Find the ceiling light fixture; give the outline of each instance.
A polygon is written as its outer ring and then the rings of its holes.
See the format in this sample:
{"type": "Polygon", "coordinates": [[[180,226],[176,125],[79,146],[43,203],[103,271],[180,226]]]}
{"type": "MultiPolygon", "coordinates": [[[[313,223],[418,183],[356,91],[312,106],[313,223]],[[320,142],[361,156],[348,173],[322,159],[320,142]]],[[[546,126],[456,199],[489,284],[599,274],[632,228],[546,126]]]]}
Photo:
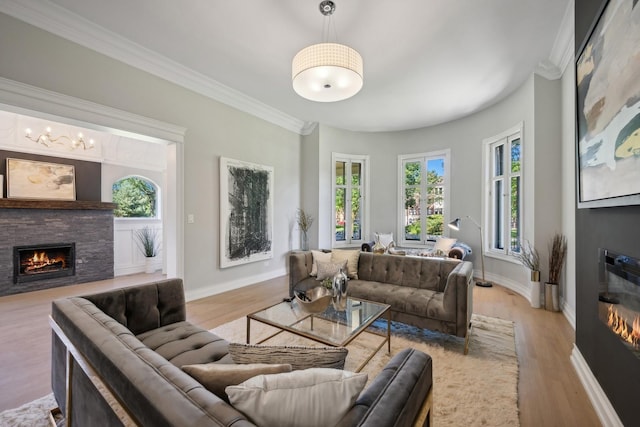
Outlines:
{"type": "Polygon", "coordinates": [[[47,127],[45,133],[40,134],[37,138],[31,136],[32,132],[30,128],[25,129],[25,138],[43,145],[47,147],[51,147],[51,144],[56,144],[68,146],[73,150],[77,148],[82,148],[85,150],[94,148],[95,142],[92,138],[86,144],[82,133],[78,133],[77,138],[72,138],[65,135],[54,137],[51,134],[52,130],[51,127],[47,127]]]}
{"type": "MultiPolygon", "coordinates": [[[[359,92],[363,85],[363,63],[361,55],[355,50],[345,45],[326,42],[309,46],[296,53],[292,63],[292,81],[294,90],[302,97],[317,102],[333,102],[350,98],[359,92]]],[[[330,18],[335,10],[335,2],[326,0],[320,3],[319,8],[322,15],[329,18],[328,28],[331,24],[330,18]]]]}

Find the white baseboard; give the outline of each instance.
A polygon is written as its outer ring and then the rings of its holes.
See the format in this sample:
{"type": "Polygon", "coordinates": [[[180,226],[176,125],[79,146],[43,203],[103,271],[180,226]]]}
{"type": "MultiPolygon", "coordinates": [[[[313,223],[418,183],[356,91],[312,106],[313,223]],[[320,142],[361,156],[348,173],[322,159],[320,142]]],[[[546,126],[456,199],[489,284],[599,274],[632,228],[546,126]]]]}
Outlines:
{"type": "MultiPolygon", "coordinates": [[[[191,301],[202,298],[251,285],[278,277],[283,276],[287,274],[286,267],[273,271],[257,275],[250,276],[231,281],[207,285],[207,286],[194,289],[185,289],[185,295],[186,301],[191,301]]],[[[189,286],[185,281],[185,286],[189,286]]]]}
{"type": "Polygon", "coordinates": [[[586,361],[575,344],[570,358],[573,366],[603,426],[608,427],[624,427],[615,410],[590,369],[586,361]]]}

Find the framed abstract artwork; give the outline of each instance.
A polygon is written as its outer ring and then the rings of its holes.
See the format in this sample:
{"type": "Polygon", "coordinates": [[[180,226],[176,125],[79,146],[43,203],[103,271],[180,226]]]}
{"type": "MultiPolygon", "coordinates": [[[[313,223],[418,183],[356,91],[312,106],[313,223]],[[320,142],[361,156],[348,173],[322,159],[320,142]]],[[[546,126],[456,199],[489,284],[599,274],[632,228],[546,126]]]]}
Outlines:
{"type": "Polygon", "coordinates": [[[577,153],[577,196],[578,208],[586,208],[631,205],[640,204],[640,4],[635,0],[608,0],[579,52],[576,62],[576,103],[577,123],[576,127],[577,153]]]}
{"type": "Polygon", "coordinates": [[[274,171],[272,167],[221,157],[220,162],[220,267],[224,268],[267,259],[273,258],[273,207],[274,185],[274,171]]]}
{"type": "Polygon", "coordinates": [[[51,163],[22,159],[6,158],[7,184],[7,198],[24,199],[55,200],[76,200],[75,183],[75,170],[73,165],[51,163]]]}

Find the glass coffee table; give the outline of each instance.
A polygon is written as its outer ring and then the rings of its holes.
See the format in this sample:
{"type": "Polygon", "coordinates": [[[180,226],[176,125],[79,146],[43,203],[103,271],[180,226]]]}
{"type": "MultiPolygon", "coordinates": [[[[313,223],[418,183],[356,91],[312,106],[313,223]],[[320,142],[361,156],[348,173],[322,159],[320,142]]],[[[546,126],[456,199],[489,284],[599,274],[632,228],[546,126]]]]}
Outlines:
{"type": "Polygon", "coordinates": [[[355,372],[359,372],[386,343],[388,352],[390,353],[390,305],[384,304],[348,297],[345,310],[336,310],[331,303],[324,312],[317,314],[310,314],[302,310],[295,299],[290,302],[282,302],[256,312],[247,315],[247,344],[250,344],[250,333],[251,319],[277,328],[279,331],[255,343],[259,344],[285,331],[298,335],[329,346],[338,347],[344,347],[356,338],[376,320],[386,314],[387,326],[386,334],[370,331],[369,332],[385,338],[360,365],[355,372]]]}

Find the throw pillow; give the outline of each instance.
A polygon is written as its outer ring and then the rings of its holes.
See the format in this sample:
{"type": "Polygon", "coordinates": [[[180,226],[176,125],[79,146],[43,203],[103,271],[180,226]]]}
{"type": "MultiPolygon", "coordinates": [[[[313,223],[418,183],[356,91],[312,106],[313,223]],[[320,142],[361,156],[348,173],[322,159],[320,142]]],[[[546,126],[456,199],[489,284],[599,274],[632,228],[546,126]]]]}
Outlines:
{"type": "Polygon", "coordinates": [[[317,263],[318,261],[323,262],[330,262],[331,260],[331,252],[327,252],[327,253],[320,251],[312,250],[312,258],[313,256],[312,269],[310,275],[312,276],[316,276],[317,274],[317,263]]]}
{"type": "Polygon", "coordinates": [[[317,280],[321,281],[327,278],[333,278],[341,269],[347,273],[347,261],[345,260],[340,262],[318,262],[317,280]]]}
{"type": "Polygon", "coordinates": [[[301,371],[270,375],[261,375],[250,379],[239,385],[226,387],[230,403],[257,425],[264,426],[297,427],[301,426],[312,427],[323,427],[336,425],[352,407],[366,384],[368,374],[351,372],[333,369],[314,368],[301,371]]]}
{"type": "Polygon", "coordinates": [[[453,238],[438,237],[435,244],[433,248],[434,253],[435,252],[439,250],[443,252],[446,255],[455,243],[456,243],[457,239],[453,238]]]}
{"type": "Polygon", "coordinates": [[[357,249],[355,250],[336,250],[332,251],[331,262],[337,262],[346,261],[347,263],[346,272],[349,278],[358,279],[358,263],[361,250],[357,249]]]}
{"type": "Polygon", "coordinates": [[[281,364],[290,364],[293,370],[297,370],[317,367],[343,369],[348,350],[343,347],[319,347],[285,346],[254,345],[239,343],[229,343],[229,352],[234,363],[241,364],[266,363],[281,364]]]}
{"type": "Polygon", "coordinates": [[[228,402],[227,396],[225,392],[225,388],[232,385],[237,385],[253,377],[263,374],[274,374],[286,372],[291,372],[292,368],[290,364],[246,364],[242,365],[232,364],[210,363],[208,364],[200,364],[186,365],[182,366],[182,370],[188,374],[210,391],[228,402]]]}

